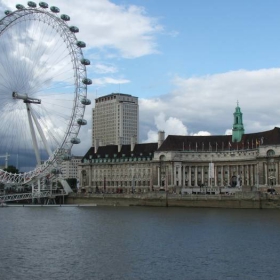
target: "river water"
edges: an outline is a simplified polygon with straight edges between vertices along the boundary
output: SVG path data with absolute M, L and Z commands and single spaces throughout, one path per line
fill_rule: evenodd
M 276 280 L 280 279 L 280 210 L 199 209 L 179 208 L 103 207 L 0 207 L 0 280 L 21 279 L 58 279 L 62 280 L 67 279 L 129 279 L 159 279 L 164 280 L 189 279 L 202 280 L 207 279 Z

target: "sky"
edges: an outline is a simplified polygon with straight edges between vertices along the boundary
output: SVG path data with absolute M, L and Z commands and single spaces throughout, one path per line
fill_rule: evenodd
M 92 105 L 87 107 L 85 117 L 88 121 L 88 125 L 82 128 L 79 135 L 83 144 L 73 150 L 76 155 L 82 155 L 91 147 L 91 111 L 95 98 L 115 92 L 130 94 L 139 97 L 139 129 L 140 133 L 139 142 L 156 142 L 158 130 L 164 130 L 166 135 L 219 135 L 230 134 L 233 123 L 233 114 L 238 102 L 242 112 L 245 134 L 269 130 L 280 125 L 280 94 L 280 37 L 279 33 L 280 21 L 280 2 L 273 0 L 264 1 L 256 0 L 236 1 L 212 0 L 160 0 L 85 0 L 81 2 L 77 0 L 58 1 L 54 0 L 48 2 L 50 6 L 58 6 L 62 12 L 71 16 L 71 24 L 79 27 L 80 31 L 77 35 L 78 40 L 86 42 L 87 46 L 83 55 L 91 60 L 91 65 L 88 69 L 88 76 L 94 83 L 88 87 L 88 96 L 92 101 Z M 14 10 L 18 0 L 0 0 L 0 14 L 8 7 Z

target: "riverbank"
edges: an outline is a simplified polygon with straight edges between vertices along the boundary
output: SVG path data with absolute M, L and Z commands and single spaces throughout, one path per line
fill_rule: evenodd
M 250 209 L 280 209 L 280 195 L 271 195 L 259 192 L 239 192 L 232 195 L 204 195 L 192 194 L 188 195 L 174 194 L 167 194 L 164 192 L 149 192 L 151 193 L 133 194 L 71 194 L 66 198 L 65 203 L 69 205 L 73 204 L 77 205 L 90 204 L 95 204 L 98 206 L 143 206 L 166 207 L 213 208 Z

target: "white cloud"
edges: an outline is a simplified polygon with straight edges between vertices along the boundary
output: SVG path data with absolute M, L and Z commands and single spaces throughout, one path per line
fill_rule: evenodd
M 192 133 L 189 135 L 194 136 L 209 136 L 212 134 L 210 132 L 204 131 L 200 131 L 196 133 Z
M 125 84 L 130 82 L 129 80 L 125 79 L 117 79 L 109 77 L 101 77 L 103 78 L 92 79 L 93 85 L 98 85 L 115 84 Z
M 280 112 L 279 106 L 280 100 L 279 90 L 280 86 L 280 69 L 276 68 L 270 69 L 262 69 L 254 71 L 241 70 L 199 77 L 184 78 L 180 77 L 174 77 L 173 82 L 174 86 L 174 90 L 168 94 L 156 98 L 148 99 L 140 99 L 140 111 L 141 127 L 140 134 L 142 139 L 146 139 L 147 131 L 154 130 L 153 116 L 158 115 L 162 112 L 167 116 L 171 116 L 179 121 L 183 124 L 194 134 L 198 131 L 205 131 L 215 135 L 223 135 L 233 123 L 233 115 L 238 100 L 243 114 L 243 122 L 245 129 L 245 133 L 249 133 L 268 130 L 275 126 L 279 126 Z
M 60 8 L 61 13 L 68 14 L 71 19 L 69 24 L 77 26 L 80 31 L 77 35 L 78 39 L 86 42 L 88 48 L 108 49 L 112 51 L 115 50 L 121 56 L 127 58 L 133 58 L 155 53 L 157 52 L 157 46 L 155 36 L 164 29 L 158 24 L 157 19 L 148 16 L 144 8 L 139 6 L 131 5 L 117 5 L 107 0 L 85 0 L 82 2 L 75 0 L 61 1 L 57 0 L 53 0 L 51 4 Z M 16 0 L 2 0 L 3 4 L 7 5 L 10 9 L 15 10 Z
M 225 131 L 225 135 L 232 135 L 232 129 L 228 129 Z
M 178 119 L 173 117 L 169 117 L 167 120 L 165 114 L 161 112 L 154 118 L 157 130 L 149 130 L 147 135 L 148 139 L 143 142 L 157 142 L 158 136 L 158 131 L 164 131 L 166 136 L 169 135 L 186 135 L 187 133 L 187 127 Z
M 107 65 L 99 63 L 98 63 L 94 65 L 93 66 L 93 70 L 94 72 L 99 74 L 114 73 L 118 72 L 118 70 L 115 66 L 111 65 Z

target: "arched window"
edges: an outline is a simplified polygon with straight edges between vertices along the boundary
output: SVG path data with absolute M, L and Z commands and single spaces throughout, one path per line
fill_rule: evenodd
M 271 149 L 267 151 L 267 156 L 270 157 L 271 157 L 275 155 L 275 151 Z
M 166 155 L 161 155 L 160 157 L 160 161 L 164 161 L 166 157 L 164 156 Z

